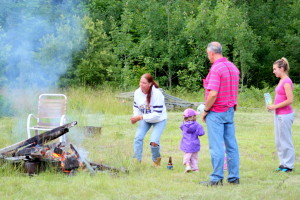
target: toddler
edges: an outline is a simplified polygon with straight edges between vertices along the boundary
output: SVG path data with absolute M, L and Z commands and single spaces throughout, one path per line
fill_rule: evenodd
M 182 131 L 182 138 L 180 146 L 180 148 L 184 153 L 183 163 L 186 167 L 185 168 L 185 173 L 193 171 L 198 172 L 198 153 L 200 150 L 200 141 L 198 137 L 204 135 L 205 133 L 203 128 L 196 120 L 196 115 L 197 115 L 201 114 L 190 108 L 189 108 L 184 111 L 183 116 L 184 116 L 184 120 L 180 128 Z

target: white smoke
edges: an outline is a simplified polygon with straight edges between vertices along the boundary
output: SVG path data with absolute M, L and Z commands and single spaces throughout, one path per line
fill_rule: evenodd
M 0 78 L 1 94 L 12 106 L 15 117 L 22 119 L 18 121 L 20 128 L 16 128 L 19 132 L 21 129 L 25 136 L 25 122 L 27 115 L 37 107 L 37 99 L 39 94 L 57 90 L 58 83 L 60 76 L 64 74 L 71 65 L 73 53 L 83 48 L 85 39 L 84 30 L 81 23 L 81 19 L 85 15 L 84 11 L 80 6 L 81 0 L 0 0 L 0 69 Z

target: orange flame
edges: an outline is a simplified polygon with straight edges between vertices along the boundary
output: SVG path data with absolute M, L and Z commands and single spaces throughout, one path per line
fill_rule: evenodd
M 61 155 L 54 153 L 53 154 L 53 158 L 57 158 L 61 157 Z

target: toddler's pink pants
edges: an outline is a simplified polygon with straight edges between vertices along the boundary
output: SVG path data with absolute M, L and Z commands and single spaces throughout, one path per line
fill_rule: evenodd
M 189 164 L 194 171 L 198 170 L 198 152 L 193 152 L 195 153 L 184 153 L 183 163 L 184 165 Z

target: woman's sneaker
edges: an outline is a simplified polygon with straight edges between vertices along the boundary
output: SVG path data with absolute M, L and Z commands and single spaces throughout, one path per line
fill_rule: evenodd
M 278 171 L 282 171 L 285 167 L 282 165 L 281 165 L 275 170 Z
M 276 170 L 277 171 L 287 172 L 291 172 L 294 170 L 289 168 L 282 166 L 284 165 L 280 165 Z
M 286 173 L 291 172 L 294 170 L 289 168 L 285 168 L 280 171 L 284 172 L 288 172 Z

